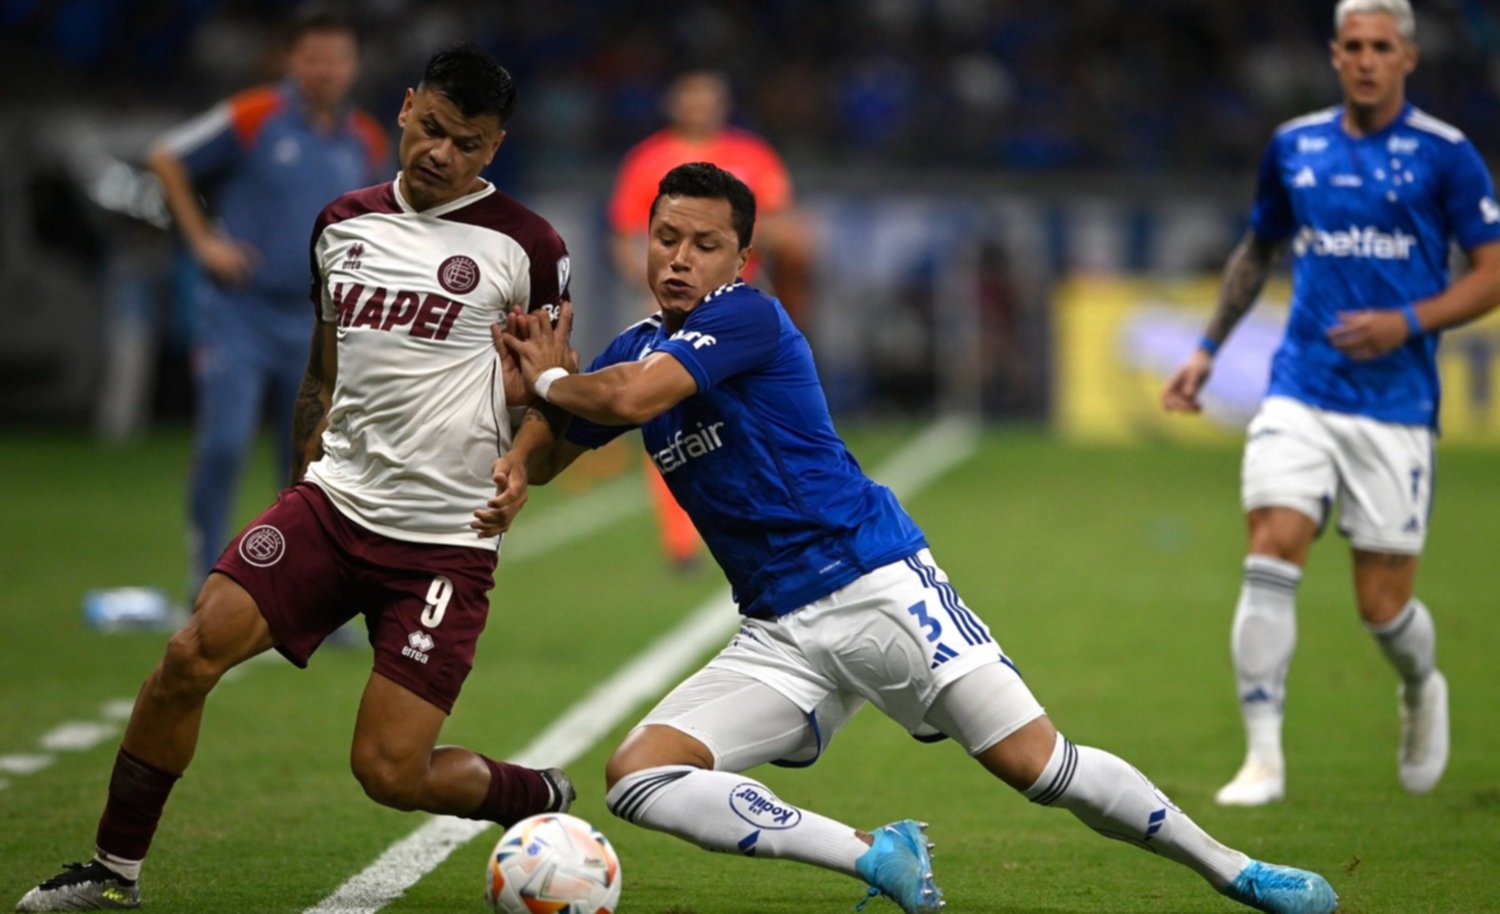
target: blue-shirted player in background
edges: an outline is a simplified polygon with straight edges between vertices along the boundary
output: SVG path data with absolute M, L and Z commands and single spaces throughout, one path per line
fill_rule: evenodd
M 189 494 L 190 593 L 196 592 L 228 540 L 234 491 L 264 408 L 276 432 L 282 480 L 288 476 L 293 405 L 305 368 L 313 315 L 307 304 L 309 265 L 307 228 L 330 200 L 347 191 L 374 183 L 388 174 L 387 135 L 370 116 L 347 103 L 359 69 L 358 37 L 353 20 L 331 9 L 306 8 L 291 22 L 288 32 L 287 78 L 279 84 L 255 87 L 235 95 L 164 136 L 146 163 L 161 181 L 175 225 L 204 274 L 198 290 L 192 360 L 195 385 L 195 447 Z M 198 197 L 200 188 L 213 200 L 211 218 Z
M 1413 14 L 1407 0 L 1342 0 L 1335 9 L 1331 60 L 1342 87 L 1344 104 L 1293 120 L 1277 130 L 1262 162 L 1249 231 L 1229 259 L 1218 305 L 1201 344 L 1165 386 L 1165 409 L 1195 412 L 1216 351 L 1253 304 L 1279 252 L 1289 244 L 1294 254 L 1292 303 L 1284 340 L 1274 358 L 1268 396 L 1249 428 L 1242 473 L 1242 502 L 1248 518 L 1249 548 L 1231 639 L 1248 752 L 1241 770 L 1215 797 L 1223 805 L 1261 805 L 1284 797 L 1285 771 L 1281 737 L 1286 678 L 1295 643 L 1295 596 L 1309 552 L 1335 501 L 1340 502 L 1340 529 L 1352 545 L 1356 601 L 1360 615 L 1400 677 L 1399 781 L 1412 793 L 1429 792 L 1440 779 L 1448 758 L 1447 682 L 1436 668 L 1434 620 L 1413 589 L 1430 513 L 1439 394 L 1435 355 L 1441 330 L 1481 316 L 1500 300 L 1500 212 L 1485 164 L 1460 131 L 1413 107 L 1405 98 L 1405 80 L 1417 64 Z M 1449 282 L 1450 241 L 1466 250 L 1473 268 L 1459 280 Z
M 510 454 L 496 463 L 497 496 L 472 524 L 483 533 L 497 533 L 528 481 L 545 482 L 586 450 L 639 426 L 646 448 L 729 580 L 744 620 L 732 643 L 662 700 L 613 754 L 606 769 L 610 810 L 633 823 L 679 836 L 705 849 L 810 863 L 861 879 L 911 913 L 941 908 L 922 824 L 907 819 L 866 833 L 787 802 L 742 771 L 770 761 L 810 764 L 856 710 L 868 701 L 916 735 L 951 737 L 996 776 L 1036 803 L 1066 808 L 1095 830 L 1185 864 L 1229 897 L 1271 912 L 1331 912 L 1336 896 L 1322 876 L 1258 862 L 1212 839 L 1132 766 L 1105 751 L 1073 744 L 1057 731 L 981 619 L 965 605 L 930 553 L 923 534 L 888 489 L 867 479 L 833 427 L 808 344 L 776 300 L 736 279 L 748 256 L 755 214 L 754 196 L 740 180 L 707 162 L 673 168 L 661 182 L 648 229 L 648 279 L 661 311 L 621 333 L 584 373 L 568 373 L 570 310 L 556 332 L 546 320 L 513 315 L 512 334 L 503 338 L 538 396 L 578 417 L 555 447 L 552 426 L 529 415 Z

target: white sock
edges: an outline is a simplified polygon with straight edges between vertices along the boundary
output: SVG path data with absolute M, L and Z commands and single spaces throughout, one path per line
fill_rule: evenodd
M 1250 861 L 1249 857 L 1214 840 L 1181 811 L 1140 772 L 1115 755 L 1090 747 L 1077 747 L 1059 733 L 1051 757 L 1042 774 L 1023 794 L 1034 803 L 1065 808 L 1096 832 L 1155 853 L 1188 866 L 1221 891 Z
M 143 860 L 127 860 L 109 854 L 96 848 L 95 859 L 104 866 L 128 881 L 138 881 Z
M 1435 626 L 1429 611 L 1421 601 L 1413 597 L 1401 612 L 1393 619 L 1379 626 L 1367 625 L 1385 655 L 1408 687 L 1406 694 L 1410 697 L 1435 669 Z
M 615 815 L 639 825 L 672 834 L 708 850 L 752 856 L 789 859 L 855 875 L 855 861 L 869 849 L 853 827 L 780 801 L 768 787 L 745 775 L 686 766 L 663 766 L 635 772 L 618 781 L 606 796 L 606 804 Z
M 1295 564 L 1264 555 L 1249 555 L 1244 562 L 1244 577 L 1232 629 L 1231 644 L 1242 716 L 1246 729 L 1249 754 L 1278 769 L 1283 766 L 1281 734 L 1287 675 L 1296 642 L 1295 600 L 1302 572 Z

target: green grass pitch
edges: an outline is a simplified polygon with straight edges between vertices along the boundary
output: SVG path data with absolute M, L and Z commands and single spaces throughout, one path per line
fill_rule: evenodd
M 1500 911 L 1500 667 L 1492 659 L 1499 637 L 1500 457 L 1440 448 L 1436 516 L 1418 588 L 1439 622 L 1439 661 L 1452 685 L 1453 756 L 1445 780 L 1430 797 L 1404 795 L 1395 776 L 1395 679 L 1353 613 L 1347 546 L 1332 534 L 1317 546 L 1302 589 L 1287 721 L 1288 801 L 1262 810 L 1220 810 L 1210 796 L 1236 768 L 1242 751 L 1227 646 L 1244 540 L 1237 505 L 1237 449 L 1072 448 L 1029 433 L 990 429 L 974 457 L 907 502 L 965 601 L 984 617 L 1061 729 L 1077 742 L 1105 747 L 1132 762 L 1212 833 L 1255 856 L 1319 870 L 1336 886 L 1348 914 Z M 89 850 L 116 740 L 68 753 L 32 774 L 4 770 L 5 760 L 46 755 L 38 740 L 66 721 L 97 721 L 106 702 L 131 698 L 165 641 L 161 633 L 98 634 L 83 625 L 79 600 L 87 588 L 139 584 L 181 589 L 186 435 L 170 430 L 125 448 L 100 449 L 80 435 L 7 430 L 0 438 L 0 782 L 0 905 Z M 155 912 L 298 912 L 313 905 L 423 820 L 372 805 L 347 772 L 348 741 L 369 655 L 362 649 L 321 652 L 306 672 L 277 660 L 253 664 L 210 698 L 198 756 L 170 802 L 145 874 L 146 909 Z M 939 879 L 953 912 L 1228 912 L 1239 910 L 1184 869 L 1092 834 L 1065 813 L 1030 806 L 948 744 L 924 746 L 867 709 L 810 770 L 757 770 L 783 798 L 866 828 L 903 816 L 930 821 Z M 478 663 L 443 737 L 499 756 L 514 751 L 631 655 L 723 587 L 715 571 L 676 577 L 657 558 L 650 518 L 642 512 L 551 552 L 502 564 Z M 863 892 L 855 881 L 793 864 L 713 855 L 613 819 L 602 806 L 602 765 L 624 727 L 569 767 L 583 792 L 575 811 L 604 828 L 623 858 L 624 914 L 848 911 Z M 461 848 L 386 911 L 482 912 L 482 863 L 497 830 Z M 851 428 L 855 454 L 872 469 L 916 427 Z M 265 454 L 258 457 L 238 514 L 247 520 L 274 492 Z M 537 490 L 513 537 L 573 497 L 569 490 Z M 897 911 L 879 899 L 867 914 Z

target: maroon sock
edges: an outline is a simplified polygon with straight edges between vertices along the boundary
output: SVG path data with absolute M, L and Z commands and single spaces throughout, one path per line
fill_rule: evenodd
M 96 837 L 96 846 L 106 853 L 123 860 L 138 861 L 145 858 L 169 794 L 180 776 L 160 769 L 133 756 L 122 747 L 117 754 L 110 782 L 106 807 L 100 821 Z
M 505 827 L 526 817 L 548 811 L 551 798 L 551 788 L 538 771 L 518 765 L 496 761 L 480 754 L 491 773 L 491 780 L 484 802 L 466 818 L 496 822 Z

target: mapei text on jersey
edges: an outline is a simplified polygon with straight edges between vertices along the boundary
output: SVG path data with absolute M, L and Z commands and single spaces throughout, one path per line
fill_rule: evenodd
M 421 294 L 409 291 L 396 291 L 374 286 L 366 297 L 364 284 L 349 284 L 348 289 L 343 282 L 335 284 L 333 292 L 340 327 L 367 327 L 387 331 L 403 329 L 414 337 L 438 340 L 446 339 L 465 304 L 434 293 Z

